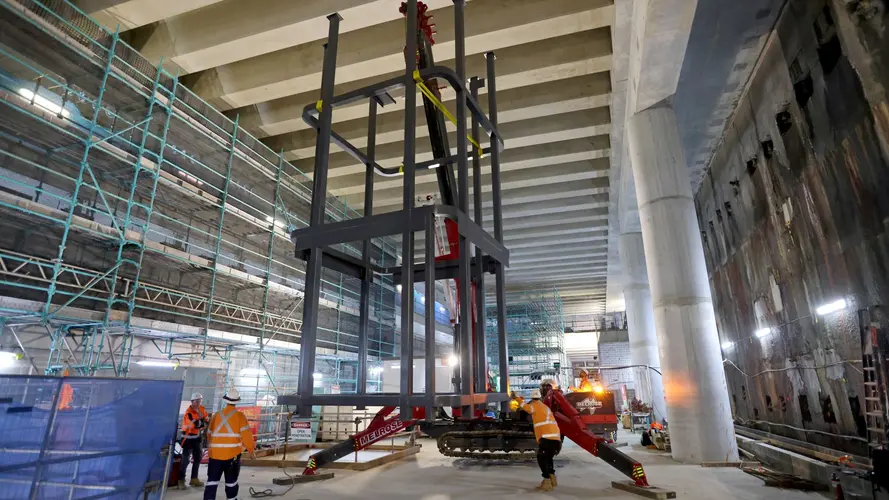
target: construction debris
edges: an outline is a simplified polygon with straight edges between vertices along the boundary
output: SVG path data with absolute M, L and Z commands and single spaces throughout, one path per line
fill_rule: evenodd
M 676 498 L 676 492 L 654 487 L 648 487 L 638 486 L 631 481 L 613 481 L 612 486 L 613 488 L 625 491 L 645 497 L 657 500 L 663 500 Z

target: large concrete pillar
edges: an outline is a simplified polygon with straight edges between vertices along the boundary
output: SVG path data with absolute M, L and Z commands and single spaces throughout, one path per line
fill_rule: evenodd
M 706 461 L 736 461 L 738 457 L 721 354 L 703 250 L 684 154 L 673 109 L 669 104 L 661 103 L 633 115 L 627 123 L 630 156 L 634 177 L 661 361 L 671 437 L 672 455 L 677 460 L 694 463 Z
M 633 370 L 637 398 L 651 406 L 657 422 L 667 418 L 663 384 L 651 295 L 646 268 L 642 232 L 622 233 L 619 240 L 620 258 L 624 273 L 624 283 L 623 290 L 626 312 L 632 364 L 639 366 Z

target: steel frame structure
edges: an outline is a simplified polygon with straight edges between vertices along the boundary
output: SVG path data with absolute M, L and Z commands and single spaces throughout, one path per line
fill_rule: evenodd
M 289 162 L 196 96 L 160 65 L 152 65 L 117 35 L 101 27 L 68 1 L 0 0 L 0 223 L 7 237 L 0 241 L 0 322 L 5 328 L 39 324 L 46 328 L 53 360 L 43 370 L 50 375 L 69 368 L 84 376 L 107 371 L 119 376 L 127 375 L 136 337 L 164 342 L 158 352 L 171 358 L 173 342 L 201 345 L 197 354 L 205 358 L 216 347 L 296 354 L 302 323 L 304 265 L 280 240 L 289 239 L 289 231 L 308 225 L 312 200 L 311 180 Z M 326 321 L 316 326 L 318 347 L 330 353 L 358 350 L 353 325 L 360 316 L 367 337 L 362 358 L 394 353 L 394 282 L 386 276 L 371 285 L 357 277 L 326 269 L 317 288 Z M 396 247 L 388 237 L 357 245 L 334 245 L 346 259 L 365 259 L 376 267 L 395 264 Z M 322 199 L 320 211 L 328 221 L 340 222 L 359 215 L 337 198 Z M 220 332 L 257 338 L 255 342 L 229 342 Z
M 499 156 L 504 142 L 497 129 L 497 113 L 494 54 L 487 53 L 487 82 L 474 78 L 467 89 L 465 70 L 464 0 L 454 0 L 455 18 L 456 71 L 439 65 L 418 69 L 418 42 L 418 1 L 410 0 L 402 4 L 406 18 L 405 69 L 404 75 L 335 97 L 334 87 L 340 15 L 329 15 L 329 31 L 324 57 L 320 100 L 305 107 L 303 119 L 317 131 L 310 225 L 290 233 L 297 254 L 307 261 L 306 287 L 298 394 L 278 398 L 280 404 L 297 405 L 299 415 L 309 416 L 312 405 L 327 404 L 398 406 L 401 421 L 413 420 L 413 407 L 425 407 L 426 419 L 433 419 L 433 407 L 445 406 L 460 407 L 469 416 L 473 406 L 508 400 L 506 378 L 502 379 L 498 392 L 485 392 L 486 366 L 484 324 L 484 301 L 477 302 L 478 316 L 472 309 L 471 284 L 482 285 L 483 273 L 492 272 L 496 280 L 496 317 L 502 318 L 505 305 L 504 270 L 510 254 L 503 244 Z M 391 274 L 401 282 L 400 394 L 367 394 L 364 387 L 367 333 L 363 314 L 359 330 L 359 382 L 357 395 L 314 395 L 311 378 L 314 368 L 320 275 L 324 266 L 361 278 L 364 291 L 375 275 Z M 376 107 L 393 103 L 390 91 L 404 87 L 405 110 L 416 109 L 416 93 L 425 81 L 437 78 L 447 81 L 456 91 L 457 154 L 420 163 L 415 162 L 416 113 L 405 112 L 403 166 L 392 169 L 383 168 L 375 162 Z M 434 331 L 435 281 L 446 278 L 456 278 L 459 309 L 455 340 L 459 360 L 458 393 L 437 393 L 434 382 L 434 363 L 426 362 L 426 387 L 423 395 L 413 392 L 413 283 L 425 281 L 426 299 L 425 304 L 426 332 Z M 327 186 L 329 152 L 331 140 L 365 166 L 365 209 L 363 217 L 329 224 L 322 215 Z M 415 173 L 418 168 L 439 168 L 439 183 L 453 179 L 452 164 L 457 165 L 457 204 L 415 207 Z M 366 154 L 331 129 L 333 109 L 365 100 L 369 102 L 368 146 Z M 403 176 L 403 206 L 399 212 L 373 215 L 374 175 Z M 402 235 L 401 265 L 387 267 L 376 265 L 368 260 L 367 245 L 374 238 Z M 495 233 L 493 237 L 482 228 L 480 155 L 490 153 Z M 472 116 L 472 142 L 478 145 L 479 125 L 490 139 L 490 148 L 473 148 L 475 220 L 469 214 L 467 108 Z M 435 227 L 438 217 L 449 219 L 449 243 L 457 245 L 456 261 L 436 261 Z M 356 260 L 337 251 L 333 246 L 356 241 L 363 242 L 363 256 Z M 415 232 L 424 231 L 424 262 L 417 265 L 414 246 Z M 477 101 L 477 89 L 487 83 L 490 118 L 484 114 Z M 435 359 L 434 336 L 426 334 L 425 360 Z M 500 373 L 507 373 L 507 344 L 500 341 Z M 361 293 L 362 311 L 369 297 Z M 498 334 L 505 340 L 505 328 L 500 328 Z M 441 123 L 438 116 L 430 126 Z

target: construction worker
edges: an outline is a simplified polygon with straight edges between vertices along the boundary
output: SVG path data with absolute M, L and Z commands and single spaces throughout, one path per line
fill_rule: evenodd
M 208 415 L 202 404 L 203 395 L 196 392 L 191 395 L 191 404 L 186 410 L 181 426 L 182 436 L 181 444 L 182 450 L 179 480 L 178 485 L 179 489 L 186 489 L 185 474 L 190 458 L 193 462 L 190 485 L 199 487 L 205 485 L 198 479 L 199 465 L 202 458 L 201 433 L 207 426 L 209 419 Z
M 533 423 L 535 436 L 538 443 L 537 459 L 543 479 L 537 489 L 544 491 L 550 491 L 557 486 L 554 464 L 554 457 L 561 450 L 561 438 L 558 425 L 549 407 L 541 401 L 541 392 L 538 388 L 531 391 L 531 401 L 520 408 L 531 415 Z
M 218 484 L 224 474 L 226 499 L 237 499 L 239 489 L 238 482 L 241 455 L 245 448 L 251 458 L 255 458 L 254 450 L 255 444 L 246 416 L 234 407 L 240 400 L 239 390 L 232 388 L 224 395 L 223 402 L 227 405 L 212 416 L 208 428 L 208 447 L 209 451 L 208 478 L 204 492 L 204 500 L 215 500 Z
M 579 386 L 570 388 L 571 392 L 593 392 L 593 385 L 589 379 L 588 373 L 584 370 L 581 370 L 579 376 L 581 380 Z

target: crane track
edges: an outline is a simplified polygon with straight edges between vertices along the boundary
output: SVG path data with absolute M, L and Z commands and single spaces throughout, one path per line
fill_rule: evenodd
M 441 454 L 448 457 L 465 458 L 484 460 L 491 460 L 526 461 L 536 459 L 536 442 L 533 449 L 522 450 L 513 452 L 456 451 L 454 447 L 449 446 L 449 440 L 459 438 L 488 437 L 507 436 L 521 438 L 529 438 L 533 439 L 533 433 L 514 431 L 489 430 L 485 431 L 455 431 L 442 434 L 437 440 L 438 449 Z

